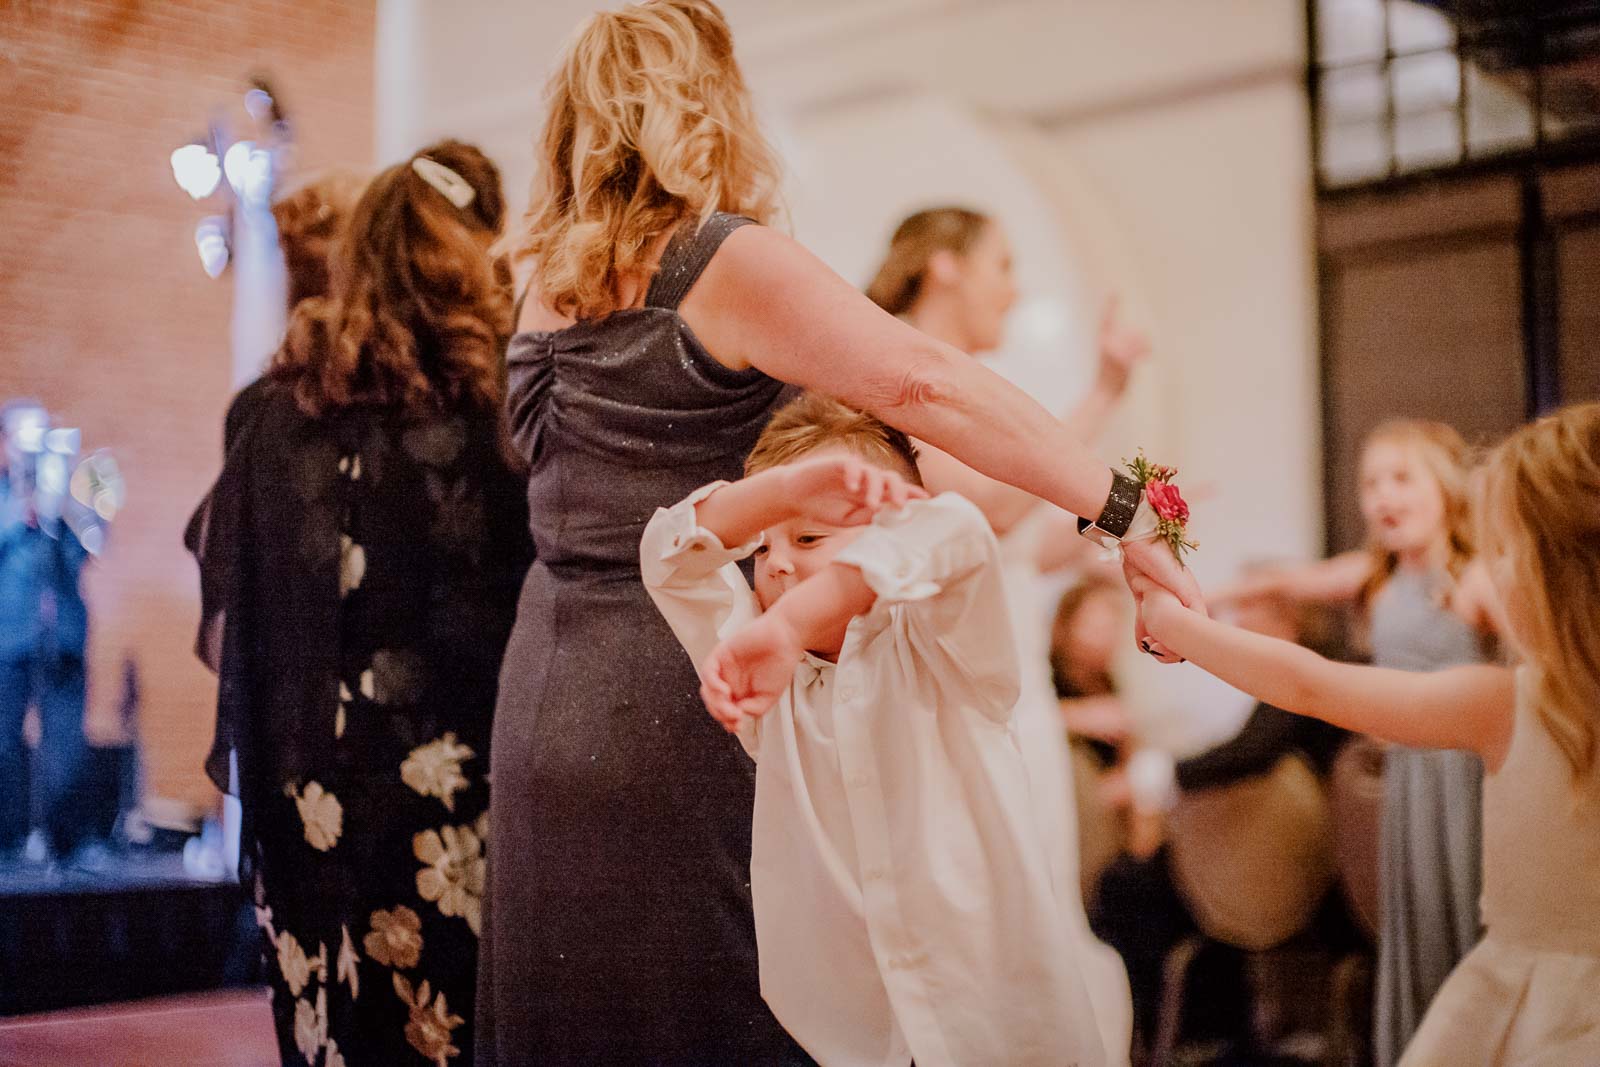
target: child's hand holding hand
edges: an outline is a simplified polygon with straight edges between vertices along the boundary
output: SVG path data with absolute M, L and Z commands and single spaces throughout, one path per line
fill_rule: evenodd
M 748 626 L 720 642 L 703 664 L 701 696 L 711 714 L 728 732 L 735 732 L 747 716 L 760 716 L 771 708 L 790 684 L 797 664 L 803 656 L 803 648 L 797 635 L 778 613 L 767 613 Z
M 785 493 L 799 515 L 834 526 L 855 526 L 870 523 L 875 515 L 885 508 L 901 508 L 908 500 L 927 498 L 925 490 L 908 482 L 899 473 L 877 466 L 855 456 L 835 454 L 801 461 L 776 468 L 783 476 Z
M 1174 612 L 1187 610 L 1184 603 L 1170 590 L 1147 575 L 1130 556 L 1125 560 L 1124 572 L 1137 607 L 1136 636 L 1142 647 L 1164 663 L 1182 662 L 1181 658 L 1167 648 L 1163 636 Z M 1202 601 L 1200 613 L 1205 614 Z

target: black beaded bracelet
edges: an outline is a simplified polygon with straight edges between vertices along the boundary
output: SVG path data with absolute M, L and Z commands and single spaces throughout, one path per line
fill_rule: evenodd
M 1102 512 L 1092 523 L 1082 516 L 1078 520 L 1078 532 L 1094 540 L 1120 542 L 1129 530 L 1142 497 L 1143 489 L 1138 480 L 1113 470 L 1113 483 Z M 1093 536 L 1092 531 L 1105 536 L 1101 537 Z

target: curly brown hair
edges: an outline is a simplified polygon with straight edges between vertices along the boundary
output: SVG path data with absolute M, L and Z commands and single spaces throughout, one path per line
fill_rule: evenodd
M 291 310 L 303 300 L 328 294 L 336 245 L 365 186 L 365 176 L 346 171 L 331 171 L 302 183 L 275 200 L 272 207 L 287 273 L 287 306 Z
M 447 139 L 378 174 L 356 205 L 334 259 L 329 295 L 299 303 L 270 373 L 291 384 L 301 409 L 316 417 L 358 404 L 421 411 L 460 407 L 498 413 L 504 394 L 503 342 L 512 328 L 512 307 L 509 272 L 488 251 L 504 222 L 505 208 L 498 169 L 478 148 Z M 427 182 L 412 164 L 425 158 L 453 171 L 472 188 L 472 201 L 459 209 L 442 191 Z

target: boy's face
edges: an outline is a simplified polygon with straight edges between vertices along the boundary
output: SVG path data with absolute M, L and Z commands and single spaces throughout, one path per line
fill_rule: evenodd
M 804 517 L 796 517 L 765 530 L 763 543 L 754 554 L 755 591 L 762 611 L 769 610 L 778 599 L 800 582 L 827 567 L 839 552 L 854 540 L 867 526 L 837 526 Z M 835 454 L 860 458 L 858 453 L 842 447 L 828 447 L 814 450 L 796 458 L 810 459 Z M 814 651 L 836 651 L 836 648 Z M 842 645 L 843 632 L 838 636 Z
M 825 568 L 843 548 L 852 542 L 867 527 L 863 526 L 839 527 L 804 518 L 795 518 L 765 530 L 763 545 L 755 552 L 755 588 L 762 611 L 768 610 L 783 595 L 800 582 Z

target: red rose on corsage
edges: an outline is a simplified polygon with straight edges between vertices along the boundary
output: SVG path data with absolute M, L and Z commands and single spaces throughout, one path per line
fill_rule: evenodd
M 1199 545 L 1188 540 L 1186 534 L 1186 524 L 1189 518 L 1189 509 L 1174 481 L 1178 471 L 1172 467 L 1150 463 L 1141 451 L 1133 462 L 1126 462 L 1134 478 L 1138 480 L 1157 519 L 1156 535 L 1167 543 L 1181 563 L 1185 551 L 1196 549 Z
M 1161 519 L 1185 522 L 1189 519 L 1189 509 L 1176 486 L 1164 481 L 1152 481 L 1146 487 L 1146 495 L 1153 509 Z

